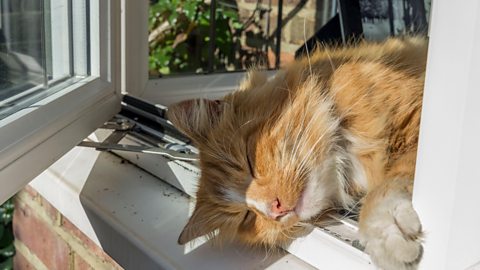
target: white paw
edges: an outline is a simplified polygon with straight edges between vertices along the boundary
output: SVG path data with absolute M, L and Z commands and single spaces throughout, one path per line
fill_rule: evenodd
M 360 231 L 361 242 L 365 247 L 365 251 L 370 255 L 373 262 L 379 267 L 385 270 L 410 269 L 416 269 L 423 253 L 423 248 L 421 244 L 422 231 L 421 224 L 409 198 L 401 196 L 392 196 L 384 199 L 369 212 L 368 216 L 361 220 Z

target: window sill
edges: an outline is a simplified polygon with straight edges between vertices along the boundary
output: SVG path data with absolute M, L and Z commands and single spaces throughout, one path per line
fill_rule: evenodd
M 347 269 L 370 270 L 375 268 L 371 262 L 369 256 L 353 246 L 352 241 L 357 238 L 355 225 L 351 224 L 346 226 L 342 224 L 335 225 L 333 224 L 323 230 L 319 228 L 315 228 L 308 234 L 293 241 L 286 250 L 291 254 L 317 268 L 324 269 Z M 178 160 L 174 161 L 161 156 L 124 151 L 115 151 L 116 154 L 147 171 L 158 178 L 161 179 L 189 195 L 194 198 L 198 183 L 198 178 L 200 174 L 199 168 L 192 164 Z M 119 142 L 128 145 L 138 145 L 138 140 L 127 135 Z M 102 138 L 110 134 L 104 132 L 96 132 L 96 135 Z M 344 241 L 348 238 L 348 242 Z
M 176 189 L 137 167 L 107 152 L 98 152 L 92 149 L 76 147 L 29 184 L 84 233 L 107 252 L 113 258 L 126 269 L 297 269 L 313 269 L 310 265 L 290 254 L 277 254 L 266 258 L 264 254 L 251 252 L 239 246 L 228 246 L 220 250 L 205 244 L 195 248 L 177 245 L 176 239 L 187 219 L 189 210 L 189 199 Z

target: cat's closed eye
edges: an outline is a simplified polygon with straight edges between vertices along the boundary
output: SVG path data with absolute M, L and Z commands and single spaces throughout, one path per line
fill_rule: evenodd
M 241 228 L 246 229 L 250 228 L 254 223 L 256 218 L 256 214 L 252 211 L 251 210 L 247 210 L 247 212 L 246 212 L 243 220 L 241 224 Z
M 248 146 L 248 142 L 246 145 L 246 157 L 249 169 L 249 171 L 252 177 L 255 178 L 255 174 L 254 171 L 250 158 Z

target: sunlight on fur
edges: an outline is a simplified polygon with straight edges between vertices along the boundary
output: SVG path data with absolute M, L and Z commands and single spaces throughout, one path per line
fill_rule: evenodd
M 271 252 L 277 247 L 282 247 L 304 233 L 328 212 L 343 209 L 351 210 L 360 203 L 359 223 L 361 239 L 373 261 L 383 269 L 415 269 L 422 255 L 422 231 L 420 222 L 411 202 L 427 50 L 427 40 L 419 37 L 407 37 L 400 39 L 391 39 L 381 43 L 364 43 L 354 46 L 334 48 L 319 47 L 309 58 L 300 59 L 281 70 L 270 81 L 262 71 L 252 70 L 236 91 L 219 100 L 189 100 L 176 104 L 169 109 L 168 116 L 175 126 L 191 138 L 199 149 L 201 172 L 196 208 L 179 238 L 179 243 L 184 244 L 197 237 L 207 235 L 217 243 L 237 240 L 252 246 L 262 247 Z M 212 232 L 218 229 L 219 233 L 214 238 Z

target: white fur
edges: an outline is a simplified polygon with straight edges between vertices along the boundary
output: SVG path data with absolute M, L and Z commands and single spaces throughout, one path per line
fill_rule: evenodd
M 398 192 L 385 197 L 377 206 L 364 222 L 364 226 L 361 228 L 360 235 L 362 243 L 365 247 L 366 252 L 369 253 L 375 264 L 385 270 L 395 269 L 404 270 L 416 269 L 419 260 L 422 254 L 421 237 L 421 225 L 417 214 L 413 208 L 410 198 L 405 194 Z
M 348 152 L 343 148 L 339 147 L 336 151 L 335 156 L 336 179 L 334 180 L 338 183 L 337 187 L 336 200 L 337 204 L 339 204 L 345 209 L 350 209 L 351 206 L 354 205 L 354 200 L 351 195 L 346 192 L 350 184 L 353 175 L 357 173 L 353 167 L 351 158 L 354 158 L 354 155 Z M 360 166 L 360 169 L 363 170 L 363 167 Z
M 245 203 L 246 201 L 245 195 L 243 195 L 239 193 L 235 190 L 224 188 L 222 189 L 223 198 L 224 200 L 232 202 L 241 203 Z
M 374 149 L 378 147 L 378 145 L 368 143 L 363 140 L 357 136 L 356 136 L 345 130 L 342 130 L 342 134 L 344 138 L 348 141 L 350 145 L 346 148 L 348 148 L 345 153 L 346 157 L 350 162 L 350 175 L 349 179 L 353 181 L 358 187 L 365 191 L 368 189 L 368 183 L 366 175 L 365 170 L 354 152 L 358 152 L 364 149 Z
M 268 216 L 270 215 L 270 211 L 267 203 L 246 197 L 246 196 L 241 194 L 235 190 L 224 188 L 223 190 L 222 188 L 223 198 L 224 200 L 237 203 L 246 203 L 248 207 L 257 209 L 259 211 Z
M 266 215 L 269 216 L 270 211 L 269 210 L 269 204 L 268 206 L 265 202 L 257 201 L 253 199 L 247 197 L 246 200 L 246 202 L 248 206 L 256 209 Z
M 349 161 L 350 159 L 351 164 L 350 179 L 359 187 L 363 190 L 367 190 L 368 186 L 368 184 L 366 174 L 362 164 L 361 164 L 356 155 L 355 155 L 351 153 L 347 153 Z
M 223 188 L 222 191 L 224 200 L 237 203 L 246 203 L 248 207 L 257 209 L 259 211 L 268 216 L 270 213 L 269 208 L 267 203 L 246 197 L 246 196 L 241 194 L 235 190 L 226 188 Z
M 295 211 L 301 220 L 308 220 L 317 215 L 333 204 L 331 203 L 336 200 L 339 183 L 336 178 L 335 160 L 333 158 L 326 161 L 311 172 L 304 190 Z

